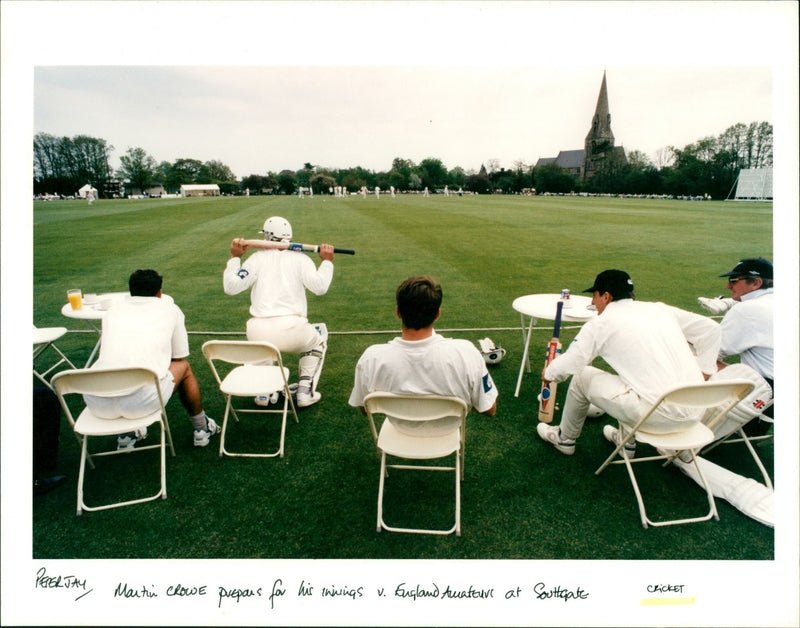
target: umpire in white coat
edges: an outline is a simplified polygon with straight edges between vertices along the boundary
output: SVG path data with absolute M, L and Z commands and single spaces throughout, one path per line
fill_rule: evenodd
M 585 324 L 567 350 L 548 365 L 542 376 L 543 381 L 561 382 L 573 375 L 567 394 L 560 425 L 541 423 L 537 426 L 538 435 L 568 456 L 574 453 L 576 439 L 580 436 L 591 403 L 632 428 L 662 393 L 674 386 L 701 383 L 715 372 L 720 340 L 719 324 L 709 318 L 661 303 L 643 302 L 634 300 L 634 284 L 626 271 L 611 269 L 598 274 L 593 285 L 583 292 L 591 292 L 598 316 Z M 668 432 L 673 430 L 676 422 L 700 420 L 700 411 L 677 409 L 669 413 L 655 413 L 649 420 L 649 430 Z M 603 358 L 616 372 L 610 373 L 590 365 L 598 357 Z M 604 428 L 604 437 L 613 442 L 619 443 L 618 430 L 609 425 Z

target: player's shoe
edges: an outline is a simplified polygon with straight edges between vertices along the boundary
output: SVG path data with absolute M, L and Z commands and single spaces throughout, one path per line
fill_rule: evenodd
M 575 448 L 575 439 L 568 439 L 562 437 L 559 426 L 555 426 L 541 422 L 537 426 L 537 432 L 540 437 L 554 446 L 557 450 L 566 455 L 570 455 L 574 454 Z
M 300 408 L 308 407 L 318 402 L 321 398 L 321 393 L 317 391 L 312 392 L 314 393 L 298 390 L 296 397 L 297 405 Z
M 147 437 L 147 428 L 144 427 L 117 437 L 117 450 L 123 450 L 134 449 L 135 445 L 138 441 L 143 440 Z
M 212 436 L 220 432 L 220 428 L 213 419 L 206 417 L 207 422 L 206 429 L 202 430 L 194 429 L 194 447 L 204 447 L 208 445 Z
M 611 425 L 605 425 L 603 428 L 603 434 L 605 438 L 616 446 L 619 446 L 620 441 L 619 430 Z M 625 444 L 625 452 L 631 457 L 635 456 L 636 446 L 636 441 L 634 437 Z

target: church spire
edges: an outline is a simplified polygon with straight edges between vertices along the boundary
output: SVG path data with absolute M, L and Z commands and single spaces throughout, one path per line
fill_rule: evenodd
M 610 118 L 606 80 L 606 72 L 604 71 L 603 77 L 597 102 L 595 112 L 590 130 L 586 137 L 586 143 L 596 144 L 599 142 L 610 142 L 613 146 L 614 138 L 610 125 Z

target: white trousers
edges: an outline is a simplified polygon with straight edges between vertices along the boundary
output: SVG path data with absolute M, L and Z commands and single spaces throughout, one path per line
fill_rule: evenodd
M 652 404 L 641 399 L 638 394 L 622 381 L 619 376 L 588 365 L 578 374 L 572 377 L 567 394 L 560 425 L 562 436 L 566 438 L 577 439 L 581 434 L 590 404 L 594 404 L 609 415 L 632 429 L 650 408 Z M 676 419 L 665 414 L 655 413 L 647 420 L 647 431 L 658 433 L 667 433 L 675 431 Z
M 276 317 L 252 318 L 248 320 L 246 331 L 248 340 L 269 342 L 276 346 L 281 353 L 290 353 L 301 354 L 298 366 L 298 378 L 301 392 L 315 389 L 320 376 L 322 362 L 325 352 L 325 341 L 315 327 L 309 323 L 305 317 L 291 315 Z
M 289 315 L 290 316 L 267 317 L 254 317 L 247 321 L 246 331 L 247 339 L 251 341 L 266 341 L 276 346 L 281 353 L 305 353 L 320 347 L 322 343 L 322 338 L 313 325 L 309 323 L 307 319 L 301 316 Z
M 109 419 L 124 418 L 135 419 L 145 417 L 161 410 L 157 393 L 154 386 L 143 386 L 128 394 L 114 397 L 104 397 L 89 395 L 84 395 L 84 400 L 91 412 L 99 418 Z M 165 405 L 173 394 L 175 385 L 170 371 L 160 381 L 161 394 Z
M 766 486 L 752 479 L 739 475 L 703 458 L 697 457 L 697 461 L 710 488 L 715 497 L 724 499 L 746 515 L 765 525 L 774 528 L 774 491 Z M 682 462 L 678 457 L 672 461 L 678 468 L 702 487 L 702 483 L 693 464 Z

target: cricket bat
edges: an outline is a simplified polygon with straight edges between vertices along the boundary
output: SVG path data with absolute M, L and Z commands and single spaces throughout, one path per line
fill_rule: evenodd
M 251 239 L 244 240 L 244 244 L 249 247 L 256 248 L 301 251 L 308 252 L 319 252 L 319 245 L 304 244 L 291 242 L 290 243 L 262 240 Z M 334 253 L 356 255 L 353 249 L 340 248 L 334 247 Z
M 543 383 L 540 394 L 539 403 L 538 419 L 542 422 L 549 423 L 553 422 L 555 406 L 557 386 L 557 382 Z M 553 336 L 549 343 L 546 356 L 545 368 L 560 354 L 562 346 L 559 339 L 563 305 L 565 305 L 562 299 L 557 304 L 557 309 L 553 332 Z

